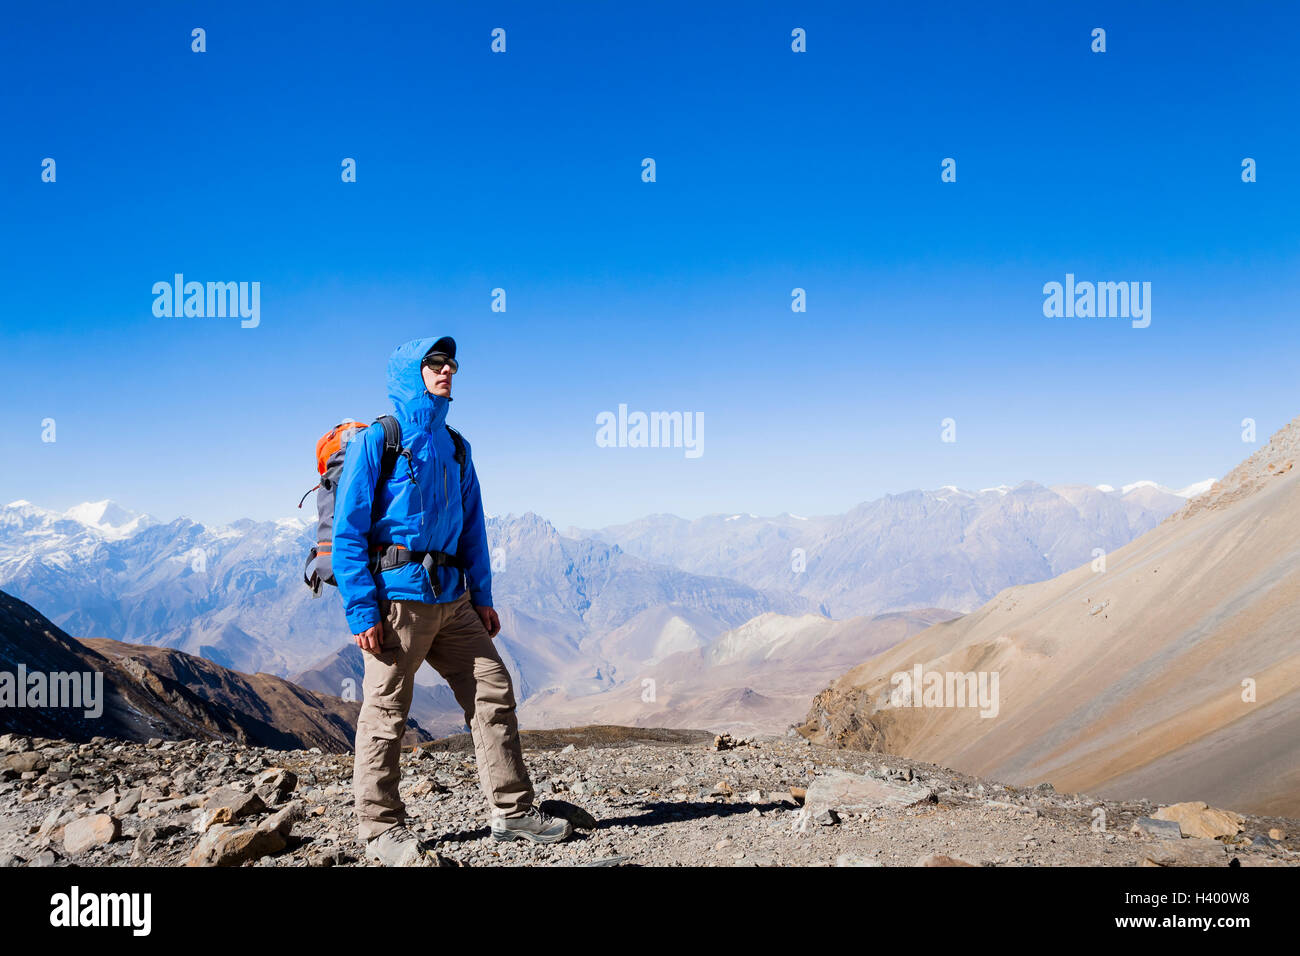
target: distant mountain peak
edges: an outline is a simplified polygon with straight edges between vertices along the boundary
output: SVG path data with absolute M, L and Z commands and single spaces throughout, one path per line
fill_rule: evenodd
M 1165 491 L 1169 490 L 1160 485 L 1156 482 L 1149 480 L 1140 480 L 1122 486 L 1120 490 L 1122 494 L 1127 494 L 1136 489 L 1147 487 Z
M 64 516 L 96 530 L 110 537 L 121 537 L 132 534 L 144 527 L 156 523 L 151 516 L 127 509 L 108 499 L 83 503 L 68 509 Z
M 1209 491 L 1215 483 L 1216 479 L 1210 478 L 1195 483 L 1175 492 L 1178 496 L 1189 499 L 1196 497 Z

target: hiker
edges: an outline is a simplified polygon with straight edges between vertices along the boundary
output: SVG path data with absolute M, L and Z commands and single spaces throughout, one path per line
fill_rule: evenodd
M 399 792 L 401 745 L 419 666 L 427 660 L 449 684 L 471 728 L 480 783 L 492 812 L 492 838 L 550 843 L 570 837 L 570 823 L 541 813 L 523 760 L 511 680 L 493 641 L 501 626 L 492 604 L 490 560 L 480 490 L 468 443 L 445 423 L 451 401 L 451 382 L 458 368 L 453 338 L 419 339 L 396 348 L 388 363 L 388 388 L 396 413 L 387 423 L 377 422 L 348 441 L 335 498 L 332 565 L 350 628 L 364 657 L 364 695 L 356 735 L 354 773 L 355 807 L 368 858 L 390 866 L 429 865 L 433 847 L 409 830 Z M 400 427 L 400 449 L 390 475 L 380 481 L 382 456 L 396 434 L 393 418 Z

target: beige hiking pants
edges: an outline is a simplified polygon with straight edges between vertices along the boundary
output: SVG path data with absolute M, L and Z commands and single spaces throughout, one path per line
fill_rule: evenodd
M 456 600 L 442 605 L 402 599 L 381 603 L 383 644 L 379 656 L 364 651 L 363 700 L 357 727 L 354 768 L 354 795 L 361 839 L 368 840 L 405 821 L 405 808 L 398 795 L 401 743 L 413 695 L 415 673 L 426 659 L 449 684 L 471 728 L 481 789 L 496 815 L 521 816 L 534 802 L 534 794 L 522 756 L 511 679 L 467 592 Z

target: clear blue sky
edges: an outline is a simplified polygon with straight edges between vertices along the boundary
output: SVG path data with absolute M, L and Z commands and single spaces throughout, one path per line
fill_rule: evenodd
M 926 4 L 488 4 L 413 3 L 10 5 L 0 37 L 0 400 L 0 502 L 22 497 L 55 509 L 104 496 L 167 519 L 183 513 L 205 521 L 286 516 L 314 480 L 313 441 L 337 419 L 385 412 L 384 365 L 393 346 L 416 336 L 454 334 L 462 352 L 451 420 L 473 443 L 489 513 L 536 511 L 559 524 L 597 525 L 656 512 L 832 513 L 887 492 L 949 484 L 976 488 L 1026 479 L 1119 484 L 1144 477 L 1175 486 L 1223 473 L 1257 447 L 1240 442 L 1240 419 L 1256 418 L 1261 439 L 1300 412 L 1297 348 L 1300 10 L 1294 3 L 1154 3 Z M 261 326 L 242 330 L 237 319 L 155 318 L 151 286 L 179 272 L 199 281 L 260 281 Z M 1152 321 L 1044 318 L 1042 285 L 1070 272 L 1082 279 L 1151 281 Z M 704 413 L 704 451 L 597 448 L 595 415 L 618 407 Z M 342 158 L 358 160 L 358 183 L 340 182 Z M 1258 183 L 1241 183 L 1242 158 L 1258 160 Z M 957 159 L 958 182 L 940 183 L 942 158 Z M 207 53 L 190 52 L 192 27 L 207 29 Z M 507 53 L 489 51 L 492 28 L 507 29 Z M 807 30 L 808 53 L 790 52 L 792 28 Z M 1090 52 L 1092 28 L 1107 29 L 1107 53 Z M 938 440 L 943 418 L 957 419 L 957 443 Z M 807 289 L 808 312 L 789 310 L 793 287 Z M 492 288 L 507 289 L 508 312 L 490 311 Z M 57 183 L 40 182 L 42 158 L 57 160 Z M 641 182 L 642 158 L 656 159 L 658 182 Z M 57 442 L 40 442 L 44 418 L 57 420 Z

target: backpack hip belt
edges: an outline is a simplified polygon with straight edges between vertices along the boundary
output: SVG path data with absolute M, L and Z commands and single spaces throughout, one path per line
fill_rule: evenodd
M 397 544 L 372 546 L 369 561 L 369 566 L 372 574 L 409 564 L 420 564 L 427 573 L 435 598 L 440 597 L 442 593 L 434 569 L 438 567 L 454 567 L 464 572 L 464 566 L 459 557 L 443 551 L 413 551 Z

